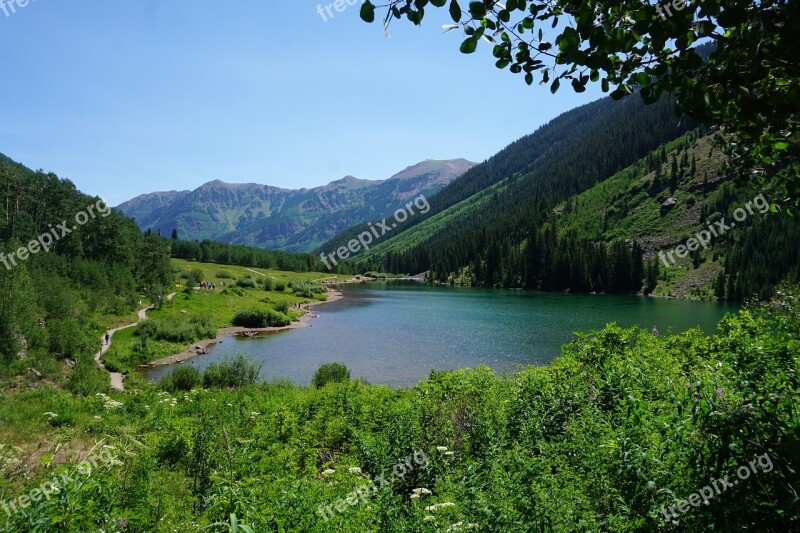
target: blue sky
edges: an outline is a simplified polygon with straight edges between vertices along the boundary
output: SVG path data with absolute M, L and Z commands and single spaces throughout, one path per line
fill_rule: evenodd
M 3 57 L 0 78 L 0 152 L 32 168 L 55 172 L 88 193 L 100 195 L 114 205 L 145 192 L 192 189 L 208 181 L 255 182 L 289 188 L 316 187 L 349 174 L 363 179 L 383 179 L 420 160 L 464 157 L 479 162 L 566 110 L 602 96 L 597 86 L 578 96 L 567 85 L 554 97 L 546 86 L 527 87 L 519 76 L 495 69 L 488 44 L 470 56 L 459 53 L 459 32 L 443 33 L 440 25 L 448 22 L 446 11 L 430 10 L 422 27 L 396 21 L 387 40 L 379 23 L 367 24 L 359 20 L 357 4 L 323 22 L 314 0 L 212 2 L 204 0 L 83 0 L 79 2 L 36 0 L 7 17 L 0 10 L 0 47 Z

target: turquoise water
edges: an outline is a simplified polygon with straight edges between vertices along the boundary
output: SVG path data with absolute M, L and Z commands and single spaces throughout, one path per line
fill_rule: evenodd
M 586 332 L 614 322 L 624 326 L 638 325 L 649 330 L 655 325 L 661 333 L 682 331 L 697 326 L 710 333 L 715 333 L 717 323 L 726 313 L 735 311 L 738 307 L 725 304 L 629 296 L 593 295 L 574 295 L 512 290 L 459 288 L 425 285 L 413 282 L 391 282 L 347 286 L 342 289 L 344 299 L 314 307 L 318 317 L 311 320 L 311 327 L 275 333 L 254 339 L 229 338 L 209 350 L 209 354 L 186 362 L 202 371 L 209 364 L 241 350 L 262 365 L 261 374 L 266 380 L 287 379 L 307 385 L 320 364 L 334 361 L 343 362 L 350 368 L 353 377 L 360 376 L 371 382 L 397 387 L 411 385 L 427 377 L 431 369 L 441 370 L 488 365 L 498 372 L 514 369 L 515 365 L 546 365 L 560 353 L 560 346 L 574 339 L 574 332 Z M 156 379 L 170 369 L 160 368 L 146 372 L 147 379 Z

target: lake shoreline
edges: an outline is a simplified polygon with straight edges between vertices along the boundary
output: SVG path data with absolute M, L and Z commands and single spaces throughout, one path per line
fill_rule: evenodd
M 229 338 L 234 336 L 255 337 L 261 334 L 304 328 L 310 326 L 309 321 L 316 316 L 311 309 L 314 306 L 341 300 L 344 296 L 341 292 L 329 287 L 327 291 L 327 300 L 304 303 L 300 307 L 307 312 L 296 321 L 287 326 L 259 328 L 229 327 L 220 329 L 216 337 L 195 342 L 180 353 L 155 360 L 147 364 L 139 366 L 136 370 L 145 370 L 178 364 L 208 353 L 208 348 Z

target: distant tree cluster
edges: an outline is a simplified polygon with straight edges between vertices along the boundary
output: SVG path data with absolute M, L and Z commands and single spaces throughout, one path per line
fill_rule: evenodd
M 264 268 L 298 272 L 321 271 L 326 270 L 319 258 L 309 254 L 302 254 L 287 252 L 279 250 L 267 250 L 241 245 L 235 245 L 206 240 L 200 242 L 172 239 L 171 244 L 171 252 L 173 257 L 192 261 L 207 262 Z

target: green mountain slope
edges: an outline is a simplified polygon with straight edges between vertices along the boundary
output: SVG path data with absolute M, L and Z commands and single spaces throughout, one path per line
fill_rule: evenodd
M 785 275 L 797 281 L 800 258 L 800 227 L 790 219 L 768 212 L 768 204 L 776 200 L 766 190 L 762 194 L 747 187 L 739 187 L 725 174 L 722 154 L 714 146 L 712 136 L 693 132 L 649 154 L 644 159 L 589 190 L 559 205 L 554 211 L 559 236 L 573 235 L 596 242 L 634 240 L 642 247 L 644 260 L 658 266 L 658 281 L 652 293 L 661 295 L 740 300 L 754 295 L 769 297 L 773 288 Z M 674 250 L 705 230 L 701 237 L 708 240 L 704 247 L 701 242 L 681 257 Z M 721 233 L 720 225 L 731 228 Z
M 211 239 L 227 243 L 299 251 L 308 251 L 348 227 L 394 212 L 395 207 L 420 194 L 432 195 L 473 166 L 469 161 L 459 159 L 439 161 L 428 160 L 409 167 L 387 180 L 379 181 L 361 180 L 350 176 L 313 189 L 290 190 L 256 184 L 229 184 L 218 180 L 207 183 L 193 191 L 173 191 L 143 195 L 120 205 L 119 210 L 136 219 L 142 229 L 152 229 L 168 235 L 175 228 L 182 239 L 195 240 Z
M 493 201 L 491 212 L 475 212 L 453 224 L 427 233 L 436 234 L 437 238 L 425 244 L 426 250 L 415 250 L 409 256 L 398 258 L 397 267 L 406 272 L 421 272 L 430 269 L 436 258 L 450 258 L 462 263 L 471 259 L 479 251 L 473 248 L 469 253 L 462 253 L 466 248 L 457 242 L 467 235 L 483 231 L 485 227 L 495 226 L 506 232 L 506 226 L 519 226 L 521 221 L 537 219 L 552 205 L 591 186 L 632 163 L 662 143 L 674 139 L 692 127 L 691 122 L 677 120 L 671 101 L 665 98 L 648 107 L 637 99 L 629 99 L 617 102 L 609 99 L 601 99 L 558 116 L 532 134 L 519 139 L 487 160 L 473 168 L 429 199 L 431 209 L 426 215 L 418 214 L 399 226 L 393 236 L 420 224 L 493 185 L 508 179 L 506 192 Z M 362 231 L 365 227 L 356 227 L 344 232 L 317 249 L 318 253 L 334 250 Z M 383 249 L 387 253 L 398 253 L 391 246 Z M 433 253 L 434 247 L 442 253 Z M 382 258 L 384 252 L 375 252 Z
M 659 295 L 740 300 L 751 296 L 770 297 L 776 284 L 787 276 L 796 282 L 800 273 L 800 227 L 787 218 L 766 212 L 773 198 L 736 185 L 724 174 L 722 154 L 714 148 L 712 137 L 697 129 L 659 147 L 635 163 L 586 190 L 557 203 L 536 219 L 498 227 L 494 219 L 505 214 L 497 207 L 514 199 L 513 178 L 508 178 L 380 243 L 359 258 L 361 269 L 395 272 L 418 272 L 423 270 L 406 270 L 410 260 L 436 256 L 440 247 L 463 254 L 460 263 L 447 257 L 431 262 L 432 277 L 439 281 L 463 284 L 583 292 L 641 292 Z M 485 224 L 482 229 L 470 230 L 470 223 Z M 707 242 L 697 240 L 698 234 Z

